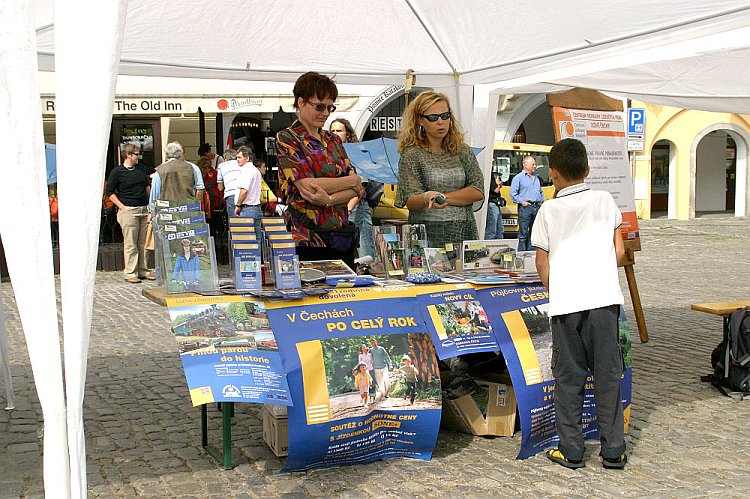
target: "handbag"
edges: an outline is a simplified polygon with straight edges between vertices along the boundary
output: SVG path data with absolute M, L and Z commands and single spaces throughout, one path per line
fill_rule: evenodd
M 305 215 L 289 205 L 287 211 L 291 217 L 297 220 L 312 233 L 317 234 L 328 248 L 343 252 L 348 252 L 354 250 L 359 247 L 359 228 L 354 224 L 345 220 L 344 224 L 339 228 L 327 230 L 318 227 Z

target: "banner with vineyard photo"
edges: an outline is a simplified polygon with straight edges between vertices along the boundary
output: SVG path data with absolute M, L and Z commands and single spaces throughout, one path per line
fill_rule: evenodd
M 368 462 L 391 457 L 407 457 L 430 459 L 437 437 L 441 414 L 441 394 L 438 363 L 434 348 L 421 317 L 412 291 L 400 290 L 386 292 L 376 289 L 351 288 L 331 291 L 323 300 L 319 296 L 288 303 L 268 303 L 268 315 L 277 337 L 294 404 L 288 409 L 289 425 L 288 457 L 283 471 L 305 471 L 310 469 Z
M 240 296 L 193 296 L 186 298 L 166 298 L 173 332 L 176 338 L 193 406 L 214 402 L 248 402 L 290 405 L 289 389 L 283 369 L 274 333 L 271 329 L 264 300 L 249 300 Z

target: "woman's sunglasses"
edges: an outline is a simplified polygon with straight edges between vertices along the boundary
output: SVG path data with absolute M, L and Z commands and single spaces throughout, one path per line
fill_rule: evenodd
M 422 117 L 426 119 L 430 122 L 436 122 L 438 119 L 447 120 L 451 118 L 451 111 L 446 111 L 446 112 L 439 114 L 419 115 Z
M 314 107 L 315 111 L 320 113 L 326 110 L 330 113 L 334 113 L 337 108 L 334 104 L 327 105 L 324 103 L 315 103 L 310 101 L 306 101 L 308 104 Z

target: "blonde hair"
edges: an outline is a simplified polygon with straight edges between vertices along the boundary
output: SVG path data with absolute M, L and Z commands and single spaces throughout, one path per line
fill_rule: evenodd
M 453 113 L 448 99 L 446 95 L 439 93 L 428 91 L 420 94 L 406 108 L 402 117 L 402 127 L 398 137 L 398 150 L 400 154 L 409 147 L 416 146 L 424 148 L 428 147 L 427 135 L 419 122 L 421 115 L 425 114 L 428 108 L 439 102 L 445 102 L 451 114 L 451 118 L 448 133 L 444 138 L 442 145 L 448 153 L 455 155 L 459 153 L 464 146 L 464 133 L 460 130 L 460 126 Z

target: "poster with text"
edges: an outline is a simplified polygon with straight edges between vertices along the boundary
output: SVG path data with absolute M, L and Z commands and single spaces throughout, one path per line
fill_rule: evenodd
M 332 291 L 329 295 L 283 304 L 268 303 L 268 315 L 277 337 L 294 404 L 289 409 L 289 446 L 284 471 L 304 471 L 316 468 L 368 462 L 393 457 L 430 459 L 437 437 L 441 414 L 441 392 L 437 356 L 411 292 L 407 290 L 350 288 Z
M 622 233 L 624 240 L 635 239 L 639 235 L 625 130 L 625 120 L 624 113 L 619 111 L 602 111 L 584 110 L 553 107 L 556 139 L 574 138 L 579 140 L 586 146 L 588 157 L 590 172 L 585 182 L 591 188 L 610 192 L 623 216 Z
M 196 296 L 185 298 L 166 298 L 173 332 L 177 341 L 193 406 L 215 402 L 247 402 L 291 405 L 289 392 L 274 334 L 270 327 L 265 305 L 262 300 L 247 300 L 240 296 Z
M 486 312 L 476 295 L 476 291 L 471 288 L 417 295 L 417 299 L 425 322 L 431 335 L 439 358 L 444 359 L 457 356 L 463 354 L 499 350 L 499 346 Z
M 557 443 L 553 400 L 555 383 L 551 368 L 552 350 L 552 333 L 549 326 L 548 307 L 548 293 L 542 285 L 478 289 L 477 294 L 488 314 L 507 364 L 516 396 L 522 432 L 522 441 L 518 459 L 525 459 Z M 620 341 L 626 368 L 621 383 L 626 432 L 628 427 L 631 399 L 632 378 L 630 337 L 625 316 L 621 313 L 619 328 Z M 583 430 L 585 439 L 599 438 L 593 392 L 594 377 L 590 374 L 586 381 L 583 414 Z

